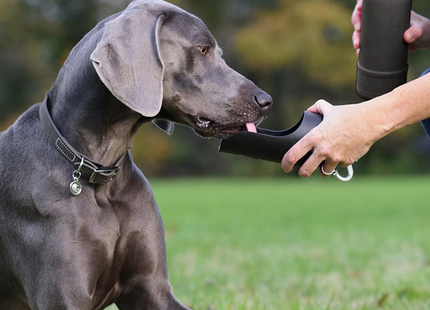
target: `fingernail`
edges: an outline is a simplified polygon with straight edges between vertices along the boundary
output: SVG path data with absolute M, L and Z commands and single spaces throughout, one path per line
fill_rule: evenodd
M 413 33 L 407 32 L 405 34 L 405 41 L 408 42 L 412 42 L 414 39 L 413 35 L 411 34 Z
M 290 167 L 285 165 L 286 166 L 282 165 L 282 169 L 283 169 L 285 173 L 290 173 L 292 170 Z
M 359 31 L 361 27 L 361 23 L 358 22 L 353 25 L 354 26 L 354 30 L 358 32 Z
M 353 46 L 356 48 L 360 47 L 359 46 L 359 39 L 355 38 L 353 40 Z
M 299 175 L 303 178 L 307 178 L 311 175 L 310 174 L 308 171 L 304 170 L 299 170 Z

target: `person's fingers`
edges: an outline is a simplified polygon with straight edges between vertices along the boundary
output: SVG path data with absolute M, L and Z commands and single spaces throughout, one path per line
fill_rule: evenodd
M 353 11 L 351 18 L 351 22 L 354 27 L 355 30 L 360 29 L 361 25 L 362 6 L 362 0 L 358 0 L 356 5 Z
M 305 135 L 302 139 L 295 144 L 284 156 L 282 162 L 282 166 L 285 172 L 290 172 L 295 164 L 300 159 L 310 151 L 312 150 L 312 146 L 310 143 L 308 135 Z M 322 114 L 323 116 L 324 111 L 331 105 L 326 100 L 320 99 L 310 107 L 306 110 L 314 113 Z
M 359 0 L 356 5 L 353 11 L 351 18 L 351 22 L 354 28 L 354 33 L 353 31 L 352 39 L 353 47 L 357 50 L 360 46 L 360 39 L 361 27 L 362 7 L 362 2 L 363 1 Z
M 320 99 L 317 101 L 311 106 L 307 109 L 307 111 L 324 115 L 332 106 L 330 103 L 323 99 Z
M 337 166 L 336 164 L 328 164 L 327 162 L 323 162 L 320 166 L 320 172 L 321 176 L 326 177 L 328 177 L 332 175 L 335 170 Z
M 422 37 L 423 33 L 423 32 L 422 28 L 414 26 L 412 26 L 404 33 L 403 37 L 405 41 L 405 42 L 409 44 L 409 50 L 413 51 L 419 49 L 419 45 L 418 40 Z
M 360 45 L 360 33 L 356 31 L 354 31 L 352 37 L 353 46 L 355 49 L 359 49 Z
M 284 156 L 281 164 L 284 171 L 288 173 L 292 171 L 295 164 L 303 157 L 309 152 L 313 151 L 314 145 L 315 147 L 317 141 L 322 140 L 314 133 L 311 131 L 295 144 Z M 313 153 L 306 161 L 299 170 L 299 175 L 306 178 L 310 176 L 318 167 L 325 158 L 319 155 Z M 324 100 L 320 98 L 315 104 L 308 108 L 309 112 L 317 113 L 323 115 L 328 112 L 334 107 L 331 104 Z M 330 165 L 326 168 L 329 169 Z M 334 163 L 334 167 L 336 166 Z
M 311 176 L 314 171 L 318 169 L 321 163 L 324 159 L 324 158 L 314 153 L 312 153 L 312 154 L 303 164 L 300 168 L 298 173 L 301 177 L 306 178 Z M 330 172 L 332 171 L 327 171 Z
M 414 26 L 411 26 L 404 34 L 404 40 L 408 43 L 412 43 L 416 41 L 418 39 L 422 37 L 423 33 L 423 32 L 422 28 Z
M 288 173 L 292 171 L 295 164 L 302 158 L 310 151 L 312 150 L 312 148 L 307 140 L 306 134 L 302 139 L 297 142 L 284 156 L 282 160 L 281 165 L 283 170 Z

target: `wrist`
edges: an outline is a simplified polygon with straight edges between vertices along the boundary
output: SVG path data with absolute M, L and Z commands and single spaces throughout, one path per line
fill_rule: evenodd
M 404 115 L 401 97 L 393 91 L 384 95 L 380 96 L 368 101 L 363 102 L 363 107 L 366 114 L 367 124 L 372 142 L 375 142 L 398 129 L 404 127 L 403 120 Z

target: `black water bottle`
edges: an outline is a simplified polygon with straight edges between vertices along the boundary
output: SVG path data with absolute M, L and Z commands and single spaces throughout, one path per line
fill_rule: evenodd
M 359 58 L 357 62 L 356 81 L 356 92 L 362 99 L 367 100 L 386 93 L 405 83 L 407 79 L 408 64 L 407 60 L 408 48 L 407 44 L 403 38 L 403 34 L 410 26 L 410 16 L 412 4 L 412 0 L 363 0 L 361 25 L 360 48 Z

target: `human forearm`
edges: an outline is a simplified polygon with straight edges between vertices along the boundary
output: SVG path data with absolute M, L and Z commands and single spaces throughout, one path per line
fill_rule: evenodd
M 378 140 L 384 136 L 404 127 L 430 117 L 430 75 L 426 75 L 409 82 L 384 95 L 362 103 L 364 107 L 367 111 L 373 125 L 373 129 L 376 135 L 374 139 Z

